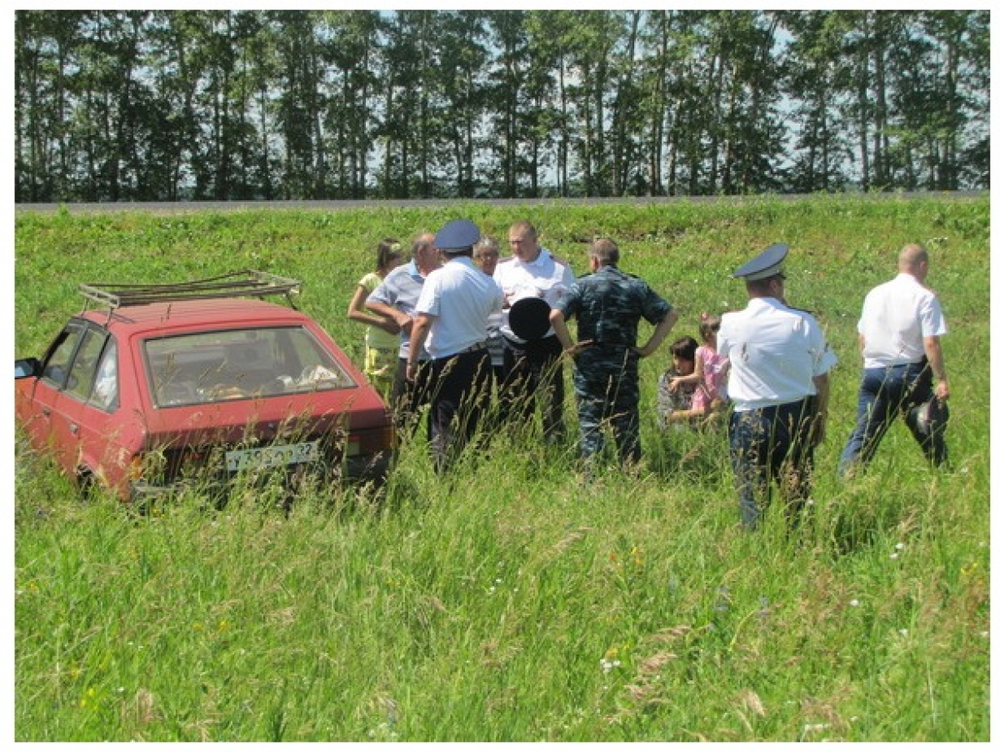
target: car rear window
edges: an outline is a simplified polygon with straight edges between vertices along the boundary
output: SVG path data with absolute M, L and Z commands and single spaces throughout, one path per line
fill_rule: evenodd
M 340 389 L 355 387 L 356 383 L 347 372 L 305 327 L 282 327 L 221 330 L 146 339 L 143 348 L 154 404 L 159 407 L 202 404 L 230 400 Z

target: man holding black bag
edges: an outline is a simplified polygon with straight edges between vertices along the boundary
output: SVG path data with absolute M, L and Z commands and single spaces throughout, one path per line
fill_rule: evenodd
M 576 279 L 570 267 L 539 244 L 536 230 L 530 222 L 520 220 L 509 227 L 508 240 L 512 254 L 497 265 L 494 276 L 504 291 L 504 308 L 500 331 L 504 346 L 504 380 L 500 387 L 502 418 L 508 426 L 523 426 L 531 420 L 537 405 L 541 406 L 544 437 L 549 442 L 559 441 L 565 433 L 563 414 L 565 390 L 561 358 L 562 348 L 548 322 L 548 310 L 561 300 Z
M 858 328 L 863 370 L 859 392 L 856 425 L 841 454 L 837 475 L 846 476 L 867 466 L 892 422 L 900 413 L 928 461 L 935 467 L 947 461 L 944 433 L 948 417 L 947 401 L 950 395 L 940 338 L 947 330 L 939 301 L 934 293 L 923 284 L 928 272 L 929 257 L 925 247 L 910 243 L 900 251 L 897 262 L 898 273 L 895 278 L 872 289 L 865 298 Z

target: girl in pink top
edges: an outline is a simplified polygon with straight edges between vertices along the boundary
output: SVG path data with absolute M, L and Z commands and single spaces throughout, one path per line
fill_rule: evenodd
M 728 400 L 726 388 L 729 366 L 729 359 L 717 353 L 716 344 L 717 334 L 721 321 L 720 316 L 701 313 L 700 330 L 702 343 L 695 352 L 695 366 L 692 374 L 675 378 L 676 384 L 696 384 L 697 388 L 692 398 L 691 409 L 692 413 L 708 416 L 724 407 Z

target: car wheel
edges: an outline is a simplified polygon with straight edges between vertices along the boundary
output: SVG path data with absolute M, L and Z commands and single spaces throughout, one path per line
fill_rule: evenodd
M 98 485 L 97 478 L 93 472 L 87 468 L 82 468 L 77 471 L 77 484 L 82 501 L 89 502 L 93 501 L 97 497 Z

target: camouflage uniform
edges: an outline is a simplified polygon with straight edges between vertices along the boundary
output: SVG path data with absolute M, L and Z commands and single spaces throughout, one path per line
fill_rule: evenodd
M 636 351 L 638 323 L 641 317 L 655 326 L 670 313 L 672 306 L 657 294 L 641 278 L 621 272 L 615 265 L 605 265 L 592 274 L 580 278 L 556 306 L 566 319 L 577 318 L 577 342 L 583 343 L 590 339 L 592 345 L 581 349 L 575 357 L 573 380 L 581 431 L 580 450 L 584 459 L 600 454 L 604 447 L 603 427 L 609 423 L 616 441 L 620 460 L 624 463 L 636 463 L 641 455 L 639 432 L 639 400 L 638 355 Z

